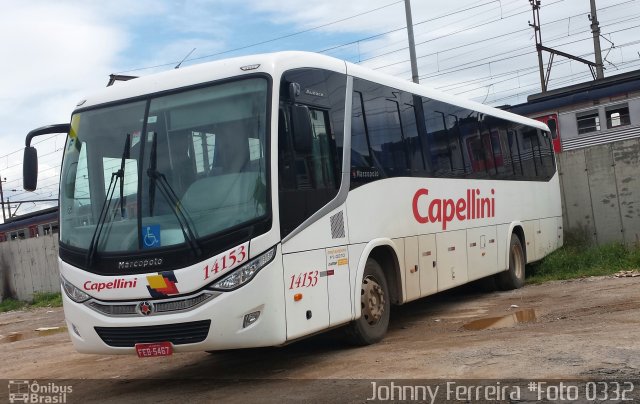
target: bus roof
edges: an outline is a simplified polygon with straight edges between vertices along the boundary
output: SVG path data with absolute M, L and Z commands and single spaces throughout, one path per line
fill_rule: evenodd
M 547 131 L 549 130 L 544 123 L 433 89 L 358 65 L 318 53 L 295 51 L 280 52 L 251 55 L 219 60 L 170 70 L 122 82 L 98 91 L 78 103 L 78 108 L 86 108 L 104 104 L 114 103 L 147 95 L 201 84 L 231 77 L 238 77 L 259 72 L 268 74 L 277 79 L 286 70 L 309 67 L 320 68 L 343 73 L 429 98 L 445 102 L 480 112 L 484 114 L 535 127 Z

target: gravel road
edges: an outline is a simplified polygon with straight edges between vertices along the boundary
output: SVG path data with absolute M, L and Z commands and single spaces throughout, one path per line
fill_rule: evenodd
M 42 385 L 48 379 L 84 379 L 67 381 L 75 387 L 67 398 L 67 403 L 98 399 L 109 402 L 173 402 L 177 397 L 228 402 L 244 402 L 257 399 L 261 402 L 313 402 L 340 401 L 365 402 L 372 393 L 371 380 L 462 379 L 583 379 L 636 380 L 635 391 L 640 390 L 640 277 L 630 278 L 598 277 L 528 286 L 511 292 L 472 293 L 468 290 L 456 290 L 394 308 L 389 333 L 381 343 L 363 348 L 354 348 L 344 344 L 338 330 L 283 347 L 223 352 L 176 354 L 170 357 L 142 359 L 132 356 L 104 356 L 75 353 L 66 333 L 62 308 L 18 311 L 0 314 L 0 379 L 38 379 Z

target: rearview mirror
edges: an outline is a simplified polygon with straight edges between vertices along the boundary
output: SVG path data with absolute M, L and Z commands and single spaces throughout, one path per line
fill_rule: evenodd
M 293 105 L 291 108 L 291 114 L 294 149 L 297 153 L 307 154 L 311 152 L 313 137 L 313 130 L 308 106 L 298 105 Z
M 23 188 L 27 191 L 35 191 L 37 186 L 38 168 L 38 163 L 37 150 L 33 147 L 29 146 L 24 148 L 23 165 Z
M 50 125 L 38 128 L 31 131 L 27 134 L 25 142 L 25 148 L 23 158 L 23 188 L 27 191 L 33 191 L 37 188 L 38 164 L 37 150 L 31 146 L 31 141 L 34 137 L 54 133 L 69 133 L 70 129 L 70 124 L 58 124 L 54 125 Z

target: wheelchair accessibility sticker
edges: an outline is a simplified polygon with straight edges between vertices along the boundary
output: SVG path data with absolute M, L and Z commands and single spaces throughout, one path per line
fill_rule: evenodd
M 142 228 L 143 248 L 153 248 L 161 246 L 160 231 L 160 225 L 150 225 L 144 226 Z

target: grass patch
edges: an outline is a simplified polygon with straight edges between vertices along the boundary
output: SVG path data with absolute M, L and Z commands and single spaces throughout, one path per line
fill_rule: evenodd
M 25 302 L 9 298 L 0 302 L 0 312 L 4 312 L 29 308 L 56 307 L 62 306 L 62 298 L 60 293 L 51 293 L 39 292 L 34 294 L 33 302 Z
M 640 267 L 640 248 L 628 248 L 618 242 L 601 246 L 590 246 L 570 245 L 562 247 L 538 262 L 531 265 L 528 269 L 527 283 L 532 284 L 541 283 L 552 280 L 562 280 L 593 276 L 611 275 L 622 270 L 632 270 Z
M 39 293 L 35 293 L 33 301 L 30 305 L 30 307 L 62 307 L 62 300 L 61 293 L 53 293 L 41 292 Z
M 9 311 L 18 310 L 26 306 L 27 304 L 28 303 L 24 302 L 9 298 L 4 300 L 0 303 L 0 312 L 5 312 Z

